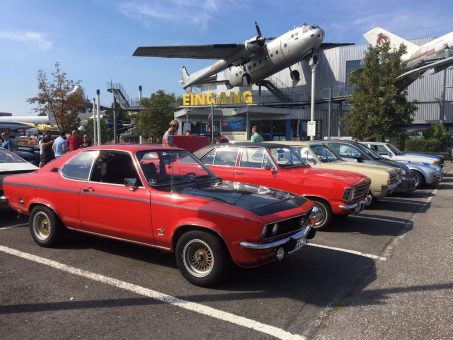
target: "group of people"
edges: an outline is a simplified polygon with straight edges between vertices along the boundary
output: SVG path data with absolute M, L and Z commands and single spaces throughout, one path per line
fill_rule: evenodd
M 179 127 L 179 123 L 177 120 L 173 120 L 169 123 L 169 127 L 164 134 L 162 140 L 162 146 L 176 146 L 173 140 L 173 136 L 178 134 Z M 256 143 L 260 143 L 264 141 L 263 137 L 259 134 L 259 130 L 257 126 L 253 126 L 251 130 L 252 134 L 250 140 L 252 142 Z M 214 143 L 216 144 L 225 143 L 229 143 L 229 139 L 217 132 L 214 136 Z M 185 134 L 187 136 L 191 136 L 193 131 L 187 130 Z
M 61 156 L 67 152 L 70 151 L 76 150 L 83 147 L 88 147 L 92 145 L 89 136 L 85 134 L 82 138 L 77 130 L 73 130 L 71 134 L 66 135 L 65 131 L 60 131 L 59 136 L 53 140 L 51 135 L 49 131 L 46 131 L 43 136 L 39 143 L 40 149 L 40 162 L 39 167 L 43 166 L 52 160 Z

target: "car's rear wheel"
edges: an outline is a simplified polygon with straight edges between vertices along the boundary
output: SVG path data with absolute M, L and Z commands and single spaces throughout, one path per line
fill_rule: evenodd
M 32 237 L 37 244 L 44 247 L 49 247 L 56 246 L 63 238 L 65 229 L 62 223 L 56 214 L 49 208 L 45 206 L 37 206 L 32 209 L 29 220 L 29 225 Z
M 424 185 L 425 183 L 424 177 L 419 171 L 413 170 L 415 171 L 411 171 L 411 172 L 415 179 L 415 188 L 417 189 Z
M 196 285 L 206 287 L 215 285 L 221 281 L 226 274 L 229 268 L 229 258 L 226 247 L 220 238 L 207 232 L 201 231 L 189 231 L 182 235 L 178 241 L 176 247 L 176 261 L 179 269 L 185 278 L 190 282 Z
M 328 228 L 331 223 L 333 219 L 333 213 L 329 204 L 325 201 L 321 199 L 317 198 L 309 198 L 314 202 L 314 206 L 318 207 L 320 211 L 319 212 L 320 217 L 318 221 L 314 224 L 314 228 L 318 230 L 320 230 Z

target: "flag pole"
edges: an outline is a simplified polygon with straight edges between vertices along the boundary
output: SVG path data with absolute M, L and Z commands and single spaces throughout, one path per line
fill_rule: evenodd
M 213 143 L 214 139 L 214 121 L 213 108 L 213 104 L 211 104 L 211 140 Z

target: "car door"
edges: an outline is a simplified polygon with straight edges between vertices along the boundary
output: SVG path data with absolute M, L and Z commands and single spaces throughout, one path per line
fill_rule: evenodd
M 266 148 L 260 148 L 242 148 L 240 155 L 240 160 L 234 172 L 234 181 L 236 181 L 250 184 L 261 185 L 271 187 L 276 187 L 277 171 L 267 152 Z
M 239 147 L 229 146 L 221 146 L 212 149 L 209 153 L 202 157 L 201 161 L 209 167 L 216 175 L 224 180 L 230 181 L 234 181 L 234 173 L 239 151 Z
M 90 178 L 82 188 L 79 197 L 79 205 L 80 217 L 83 228 L 92 232 L 147 243 L 152 242 L 153 238 L 152 232 L 150 202 L 150 191 L 142 185 L 131 154 L 123 151 L 101 150 L 93 165 Z M 136 178 L 136 187 L 131 187 L 124 184 L 126 178 Z

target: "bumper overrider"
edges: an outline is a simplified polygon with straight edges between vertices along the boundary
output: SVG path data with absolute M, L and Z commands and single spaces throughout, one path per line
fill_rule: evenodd
M 6 205 L 8 204 L 8 200 L 7 197 L 2 195 L 1 197 L 0 195 L 0 206 L 2 205 Z

